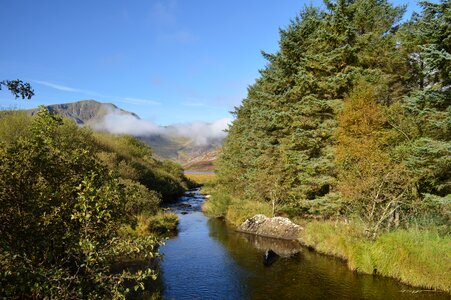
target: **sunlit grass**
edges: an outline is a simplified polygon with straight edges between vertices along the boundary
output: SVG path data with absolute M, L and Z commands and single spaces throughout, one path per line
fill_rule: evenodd
M 196 184 L 203 185 L 205 184 L 214 182 L 216 178 L 216 174 L 185 174 L 186 177 L 192 181 L 194 181 Z
M 215 191 L 203 206 L 203 211 L 210 217 L 223 217 L 227 222 L 237 226 L 241 224 L 247 219 L 259 214 L 263 214 L 270 217 L 272 213 L 271 206 L 267 203 L 257 201 L 243 200 L 239 200 L 233 199 L 225 193 Z
M 405 230 L 398 230 L 383 234 L 373 241 L 366 238 L 363 234 L 362 226 L 324 221 L 312 221 L 306 225 L 300 236 L 303 243 L 314 248 L 316 251 L 346 259 L 350 269 L 369 274 L 374 273 L 398 279 L 405 283 L 426 288 L 439 289 L 451 292 L 451 235 L 441 236 L 437 232 L 413 229 Z
M 123 235 L 139 237 L 151 235 L 164 236 L 168 233 L 175 232 L 179 221 L 178 216 L 174 213 L 160 211 L 154 215 L 146 213 L 142 213 L 136 216 L 136 225 L 133 227 L 129 225 L 123 225 L 120 230 Z

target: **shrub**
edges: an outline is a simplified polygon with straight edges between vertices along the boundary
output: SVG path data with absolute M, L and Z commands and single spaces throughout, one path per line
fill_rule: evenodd
M 7 144 L 2 144 L 0 148 L 0 282 L 0 297 L 68 299 L 85 298 L 122 298 L 127 292 L 126 283 L 136 282 L 138 287 L 142 286 L 142 281 L 150 277 L 155 278 L 156 274 L 151 268 L 134 272 L 125 269 L 120 272 L 113 272 L 111 266 L 120 258 L 140 255 L 147 259 L 156 256 L 155 246 L 159 243 L 154 237 L 135 238 L 118 236 L 118 230 L 121 225 L 130 221 L 129 216 L 124 211 L 126 203 L 127 192 L 115 177 L 94 158 L 91 131 L 82 129 L 51 114 L 45 109 L 41 109 L 30 125 L 28 134 L 19 134 Z

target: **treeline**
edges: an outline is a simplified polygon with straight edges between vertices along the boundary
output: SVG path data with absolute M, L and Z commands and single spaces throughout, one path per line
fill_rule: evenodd
M 406 6 L 395 6 L 384 0 L 339 0 L 325 2 L 325 10 L 308 6 L 284 29 L 280 30 L 279 50 L 275 54 L 263 53 L 268 62 L 261 75 L 248 90 L 248 95 L 234 112 L 236 119 L 229 128 L 220 159 L 216 192 L 207 207 L 213 214 L 233 217 L 233 207 L 246 207 L 246 203 L 268 203 L 276 214 L 284 214 L 292 217 L 356 219 L 364 223 L 367 236 L 376 237 L 380 232 L 413 224 L 420 226 L 439 226 L 442 232 L 449 233 L 451 218 L 451 141 L 451 8 L 448 0 L 437 3 L 421 2 L 422 12 L 414 14 L 409 21 L 401 23 Z
M 152 231 L 162 231 L 161 222 L 176 224 L 177 219 L 170 215 L 160 215 L 159 204 L 183 193 L 191 183 L 184 177 L 181 166 L 171 162 L 155 160 L 148 146 L 132 137 L 93 133 L 89 128 L 80 128 L 72 121 L 58 117 L 42 108 L 36 116 L 30 117 L 19 111 L 3 111 L 0 115 L 0 297 L 14 298 L 83 299 L 123 298 L 132 288 L 142 289 L 145 281 L 158 276 L 152 262 L 158 254 L 157 250 L 160 240 Z M 137 259 L 143 261 L 141 270 L 126 267 L 122 262 Z

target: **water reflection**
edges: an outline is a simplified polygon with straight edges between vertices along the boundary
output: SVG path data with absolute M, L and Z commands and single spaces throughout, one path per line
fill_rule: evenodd
M 404 285 L 392 279 L 369 275 L 358 274 L 349 270 L 343 261 L 331 257 L 320 255 L 301 246 L 295 242 L 254 236 L 235 232 L 220 220 L 210 219 L 208 225 L 211 237 L 220 242 L 227 250 L 237 264 L 245 270 L 248 275 L 244 284 L 248 290 L 248 294 L 251 299 L 450 299 L 446 294 L 426 292 L 422 293 L 413 293 L 415 289 Z M 268 248 L 278 253 L 282 257 L 269 267 L 265 267 L 262 263 L 262 255 Z
M 300 246 L 294 242 L 260 237 L 236 232 L 220 220 L 206 218 L 200 211 L 200 205 L 204 200 L 198 191 L 193 191 L 190 196 L 183 197 L 180 202 L 171 206 L 180 216 L 179 232 L 176 237 L 167 241 L 166 245 L 161 248 L 165 258 L 161 265 L 165 299 L 401 299 L 449 299 L 448 295 L 430 292 L 413 294 L 414 289 L 404 285 L 394 280 L 377 276 L 357 274 L 349 270 L 343 262 L 337 259 L 320 255 Z M 263 253 L 270 248 L 281 257 L 270 266 L 266 268 L 262 262 Z

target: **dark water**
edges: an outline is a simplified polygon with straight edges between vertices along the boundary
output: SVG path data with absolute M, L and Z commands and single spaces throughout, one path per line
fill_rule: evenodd
M 220 220 L 208 219 L 199 209 L 204 200 L 203 196 L 196 190 L 180 199 L 179 203 L 170 206 L 180 217 L 179 232 L 177 236 L 167 241 L 161 249 L 165 256 L 161 268 L 165 299 L 334 299 L 449 299 L 449 295 L 435 292 L 423 291 L 401 284 L 395 280 L 377 276 L 357 274 L 349 270 L 343 262 L 337 259 L 321 255 L 302 247 L 293 242 L 259 237 L 237 233 Z M 281 256 L 269 266 L 263 265 L 263 256 L 268 247 Z

